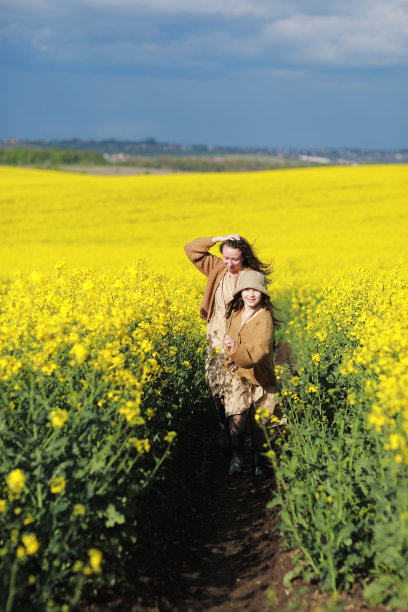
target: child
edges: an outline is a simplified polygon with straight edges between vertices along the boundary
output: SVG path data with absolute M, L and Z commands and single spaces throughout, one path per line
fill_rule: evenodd
M 229 469 L 229 475 L 237 475 L 243 470 L 245 442 L 245 430 L 247 421 L 252 445 L 255 478 L 260 479 L 266 476 L 265 460 L 261 454 L 264 440 L 263 432 L 255 421 L 255 410 L 262 406 L 272 414 L 277 412 L 277 394 L 278 388 L 274 369 L 273 354 L 273 337 L 274 327 L 279 328 L 281 322 L 275 317 L 263 274 L 252 270 L 244 270 L 241 274 L 231 300 L 227 306 L 226 313 L 227 322 L 224 343 L 226 354 L 224 366 L 225 372 L 225 411 L 229 421 L 232 446 L 232 457 Z M 287 421 L 278 414 L 281 423 Z

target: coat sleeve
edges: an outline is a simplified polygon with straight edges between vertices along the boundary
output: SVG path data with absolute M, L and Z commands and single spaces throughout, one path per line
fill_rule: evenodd
M 213 245 L 211 237 L 209 238 L 199 238 L 185 245 L 184 249 L 189 259 L 197 268 L 201 272 L 208 277 L 209 275 L 216 266 L 220 264 L 221 259 L 218 257 L 209 253 L 209 250 Z
M 268 311 L 268 316 L 264 316 L 257 324 L 251 335 L 251 341 L 236 345 L 234 352 L 228 353 L 232 361 L 242 368 L 254 368 L 265 357 L 269 355 L 273 339 L 273 323 Z

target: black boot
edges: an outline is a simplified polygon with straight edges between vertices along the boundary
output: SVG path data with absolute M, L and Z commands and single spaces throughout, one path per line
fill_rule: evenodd
M 253 474 L 254 480 L 260 481 L 265 479 L 270 475 L 269 463 L 266 457 L 264 456 L 262 447 L 258 446 L 254 446 L 252 451 L 253 465 Z
M 216 440 L 217 445 L 222 451 L 229 452 L 231 448 L 231 443 L 228 420 L 225 414 L 225 409 L 224 405 L 219 397 L 214 397 L 214 401 L 218 414 L 219 421 L 219 425 Z
M 240 434 L 231 434 L 232 456 L 229 468 L 229 475 L 234 476 L 239 474 L 242 472 L 244 464 L 245 442 L 245 436 L 246 438 L 245 432 Z

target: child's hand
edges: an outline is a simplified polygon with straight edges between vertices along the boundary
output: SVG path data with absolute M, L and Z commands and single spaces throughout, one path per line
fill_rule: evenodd
M 224 345 L 229 352 L 234 352 L 236 344 L 234 340 L 228 335 L 225 335 L 224 338 Z

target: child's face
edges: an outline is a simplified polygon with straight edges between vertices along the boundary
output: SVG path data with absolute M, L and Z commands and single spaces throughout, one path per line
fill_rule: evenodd
M 241 295 L 243 300 L 246 307 L 253 309 L 257 307 L 260 302 L 262 297 L 262 293 L 255 289 L 250 288 L 242 290 Z

